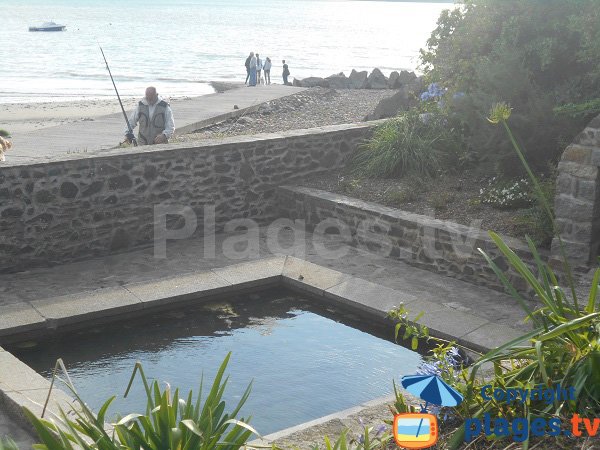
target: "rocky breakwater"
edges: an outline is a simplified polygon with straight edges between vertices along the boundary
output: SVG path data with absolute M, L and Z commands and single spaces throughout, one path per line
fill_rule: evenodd
M 320 87 L 338 89 L 400 89 L 408 85 L 413 85 L 421 80 L 415 73 L 404 70 L 400 72 L 396 71 L 391 72 L 389 77 L 384 76 L 380 69 L 376 68 L 369 74 L 368 71 L 356 71 L 354 68 L 348 77 L 342 72 L 330 76 L 325 78 L 317 77 L 310 77 L 302 79 L 294 79 L 293 85 L 299 87 Z
M 376 67 L 370 74 L 366 71 L 357 71 L 353 69 L 348 77 L 342 72 L 325 78 L 315 77 L 310 77 L 302 79 L 294 79 L 293 86 L 313 88 L 317 87 L 341 90 L 348 89 L 393 90 L 398 90 L 395 94 L 380 101 L 373 112 L 365 116 L 363 120 L 368 121 L 393 117 L 402 111 L 406 111 L 418 104 L 418 96 L 425 87 L 421 77 L 417 76 L 414 72 L 404 71 L 392 71 L 388 78 Z

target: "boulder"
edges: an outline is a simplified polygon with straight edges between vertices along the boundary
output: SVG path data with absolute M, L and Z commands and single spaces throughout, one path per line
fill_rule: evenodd
M 294 78 L 292 85 L 296 87 L 301 87 L 301 80 Z
M 388 89 L 388 81 L 384 74 L 377 68 L 375 68 L 368 77 L 367 82 L 367 89 Z
M 335 89 L 348 89 L 350 86 L 350 82 L 349 78 L 345 76 L 343 72 L 338 73 L 340 74 L 335 74 L 330 76 L 325 79 L 329 83 L 329 87 Z
M 399 85 L 398 87 L 406 85 L 409 85 L 413 83 L 417 80 L 417 77 L 415 73 L 404 70 L 402 70 L 399 75 L 399 77 L 398 81 Z
M 389 97 L 382 99 L 376 107 L 373 113 L 370 114 L 365 117 L 365 121 L 382 119 L 396 116 L 399 112 L 406 111 L 418 103 L 416 97 L 412 91 L 405 87 L 400 89 L 397 93 Z
M 392 89 L 396 89 L 400 87 L 399 82 L 398 84 L 399 77 L 399 73 L 396 71 L 392 71 L 388 80 L 388 88 Z
M 309 77 L 298 81 L 300 87 L 305 87 L 309 88 L 314 87 L 325 87 L 325 88 L 329 87 L 329 82 L 325 79 L 318 77 Z
M 368 77 L 368 72 L 366 71 L 357 72 L 357 71 L 353 69 L 349 77 L 349 84 L 350 88 L 355 89 L 362 89 L 366 88 L 367 81 Z

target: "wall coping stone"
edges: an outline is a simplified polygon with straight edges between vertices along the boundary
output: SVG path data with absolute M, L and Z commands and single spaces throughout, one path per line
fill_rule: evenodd
M 219 139 L 208 139 L 196 142 L 178 143 L 98 150 L 88 152 L 68 153 L 60 154 L 40 162 L 22 161 L 10 158 L 10 153 L 8 153 L 7 161 L 0 163 L 0 175 L 3 168 L 20 167 L 40 168 L 53 163 L 84 160 L 100 160 L 122 156 L 127 157 L 135 155 L 169 153 L 175 151 L 197 151 L 203 149 L 225 149 L 232 145 L 243 143 L 251 143 L 259 141 L 267 142 L 280 140 L 286 138 L 304 137 L 313 135 L 332 134 L 354 130 L 362 130 L 371 128 L 385 122 L 385 120 L 372 121 L 355 123 L 324 126 L 312 128 L 291 130 L 283 132 L 233 136 Z
M 301 186 L 281 186 L 280 189 L 295 193 L 299 193 L 313 197 L 334 202 L 338 205 L 344 205 L 359 210 L 365 211 L 405 222 L 411 222 L 419 225 L 433 227 L 443 231 L 460 234 L 470 238 L 479 239 L 493 243 L 489 235 L 486 231 L 454 222 L 433 218 L 429 216 L 409 212 L 375 203 L 317 189 Z M 511 247 L 514 251 L 520 251 L 529 253 L 529 248 L 525 242 L 517 238 L 500 234 L 498 234 L 507 245 Z M 546 256 L 548 252 L 541 248 L 540 252 L 541 256 Z

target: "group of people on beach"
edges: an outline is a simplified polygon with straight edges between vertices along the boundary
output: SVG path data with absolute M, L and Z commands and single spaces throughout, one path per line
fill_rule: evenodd
M 263 61 L 258 53 L 250 52 L 250 53 L 245 62 L 246 72 L 246 78 L 245 83 L 249 86 L 254 86 L 262 84 L 271 84 L 270 72 L 272 67 L 271 59 L 267 56 L 264 62 Z M 289 85 L 288 78 L 290 74 L 288 66 L 285 60 L 282 60 L 283 68 L 282 74 L 284 85 Z

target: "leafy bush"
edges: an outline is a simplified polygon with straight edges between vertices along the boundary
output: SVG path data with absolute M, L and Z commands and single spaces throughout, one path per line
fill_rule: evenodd
M 515 221 L 520 232 L 525 235 L 529 236 L 535 245 L 546 248 L 550 246 L 555 233 L 554 226 L 554 212 L 552 208 L 552 216 L 549 216 L 544 207 L 544 202 L 539 196 L 540 194 L 533 192 L 533 203 L 531 207 L 523 211 L 516 217 Z M 541 194 L 545 197 L 547 203 L 552 207 L 555 193 L 556 178 L 555 174 L 540 181 Z
M 4 438 L 0 438 L 0 450 L 19 450 L 18 446 L 17 445 L 12 439 L 5 437 Z
M 409 202 L 415 201 L 418 197 L 416 192 L 412 189 L 396 189 L 391 191 L 387 192 L 385 197 L 387 202 L 393 205 L 399 206 Z
M 169 385 L 162 391 L 157 380 L 149 384 L 141 366 L 137 362 L 125 395 L 129 391 L 135 376 L 139 372 L 146 392 L 147 404 L 145 414 L 137 413 L 130 414 L 111 425 L 105 422 L 106 413 L 115 396 L 107 400 L 96 415 L 89 409 L 71 384 L 66 382 L 78 401 L 80 409 L 75 410 L 76 420 L 69 419 L 65 411 L 60 411 L 61 417 L 56 421 L 38 418 L 26 408 L 25 413 L 43 442 L 36 448 L 51 450 L 71 450 L 76 448 L 110 450 L 158 450 L 167 449 L 190 450 L 211 450 L 217 448 L 225 450 L 237 450 L 244 446 L 252 434 L 257 434 L 244 419 L 239 420 L 235 418 L 250 394 L 250 386 L 246 389 L 239 402 L 232 412 L 225 413 L 225 403 L 222 398 L 228 379 L 223 379 L 225 370 L 231 355 L 229 352 L 219 369 L 207 396 L 202 403 L 202 380 L 200 383 L 199 394 L 195 399 L 191 390 L 186 397 L 180 397 L 178 388 L 172 393 Z M 114 433 L 107 431 L 110 425 L 114 428 Z
M 446 210 L 449 204 L 453 202 L 455 198 L 454 194 L 447 192 L 440 192 L 430 199 L 430 204 L 435 210 L 440 211 Z
M 535 309 L 517 291 L 490 256 L 480 251 L 508 291 L 521 306 L 534 326 L 534 330 L 479 357 L 470 369 L 455 367 L 454 360 L 448 361 L 449 344 L 440 338 L 441 345 L 425 369 L 444 378 L 463 394 L 465 400 L 454 411 L 462 423 L 448 442 L 449 449 L 458 449 L 464 442 L 466 418 L 480 418 L 487 413 L 491 416 L 502 417 L 510 422 L 516 418 L 526 418 L 528 431 L 534 418 L 561 418 L 564 424 L 575 414 L 592 418 L 600 416 L 600 303 L 597 299 L 597 292 L 600 281 L 600 268 L 595 271 L 590 291 L 585 303 L 581 303 L 575 290 L 568 262 L 563 252 L 564 267 L 569 287 L 569 294 L 561 287 L 553 270 L 543 262 L 532 240 L 528 239 L 528 244 L 537 264 L 535 273 L 509 248 L 497 234 L 490 232 L 490 236 L 508 263 L 529 284 L 541 306 Z M 538 397 L 524 402 L 500 403 L 493 398 L 485 399 L 477 394 L 483 385 L 477 376 L 483 366 L 491 363 L 494 369 L 493 378 L 485 382 L 493 390 L 511 388 L 532 390 L 539 386 L 549 389 L 557 385 L 574 388 L 575 399 L 557 398 L 550 402 Z M 503 125 L 519 159 L 530 177 L 542 210 L 552 219 L 550 202 L 542 186 L 533 173 L 507 124 L 511 111 L 506 105 L 498 105 L 490 116 L 490 122 Z M 406 308 L 402 307 L 389 315 L 399 320 L 395 333 L 404 326 L 406 339 L 429 338 L 429 331 L 417 323 L 421 315 L 409 320 Z M 528 448 L 530 438 L 526 435 L 523 448 Z M 500 435 L 492 439 L 501 439 Z
M 356 438 L 348 438 L 348 430 L 342 432 L 338 438 L 332 443 L 328 437 L 325 437 L 325 445 L 322 447 L 318 445 L 313 446 L 311 450 L 386 450 L 391 439 L 391 434 L 386 426 L 382 424 L 378 427 L 371 427 L 365 426 L 361 435 Z
M 433 176 L 443 169 L 452 166 L 456 159 L 456 155 L 462 147 L 462 143 L 444 115 L 440 113 L 433 113 L 421 114 L 417 111 L 409 111 L 389 120 L 375 129 L 372 137 L 353 156 L 350 162 L 350 170 L 353 175 L 364 177 L 394 177 L 406 175 Z
M 585 109 L 590 113 L 577 116 L 555 115 L 553 109 L 569 103 L 577 104 L 596 97 L 600 89 L 600 71 L 597 62 L 600 58 L 600 11 L 595 0 L 463 0 L 461 7 L 442 13 L 425 49 L 421 49 L 421 65 L 429 82 L 438 82 L 451 92 L 465 92 L 461 110 L 463 121 L 468 126 L 467 135 L 469 146 L 480 154 L 503 174 L 514 176 L 518 161 L 506 136 L 501 130 L 491 128 L 484 118 L 491 104 L 501 100 L 509 101 L 519 112 L 511 117 L 512 127 L 521 138 L 529 160 L 535 168 L 544 167 L 547 161 L 556 161 L 566 144 L 578 133 L 594 112 L 594 108 Z
M 10 137 L 10 133 L 7 131 L 3 129 L 0 129 L 0 137 Z

